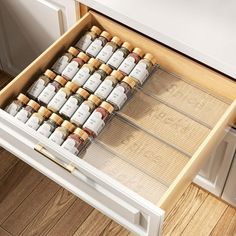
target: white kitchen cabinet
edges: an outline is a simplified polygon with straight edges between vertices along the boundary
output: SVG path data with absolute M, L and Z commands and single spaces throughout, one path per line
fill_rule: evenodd
M 211 156 L 206 162 L 194 180 L 194 182 L 203 188 L 207 190 L 216 196 L 221 197 L 227 178 L 234 156 L 236 149 L 236 133 L 235 129 L 231 129 L 225 136 L 222 141 L 219 142 L 211 154 Z
M 75 0 L 10 0 L 6 1 L 1 1 L 0 16 L 0 48 L 1 52 L 0 57 L 2 64 L 4 70 L 12 75 L 16 75 L 39 55 L 51 44 L 73 25 L 76 21 L 79 11 L 77 10 L 78 4 Z
M 235 182 L 236 178 L 236 152 L 234 158 L 228 177 L 224 188 L 224 190 L 222 195 L 222 199 L 236 207 L 236 186 Z

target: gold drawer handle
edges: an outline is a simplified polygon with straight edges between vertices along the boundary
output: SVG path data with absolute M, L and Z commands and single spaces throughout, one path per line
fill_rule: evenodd
M 41 145 L 39 144 L 37 144 L 34 148 L 34 150 L 38 152 L 52 161 L 63 168 L 71 173 L 75 170 L 75 168 L 72 164 L 68 164 L 63 162 L 54 156 Z

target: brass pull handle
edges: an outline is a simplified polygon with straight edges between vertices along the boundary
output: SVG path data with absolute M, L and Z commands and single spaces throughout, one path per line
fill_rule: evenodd
M 63 162 L 54 156 L 49 152 L 42 146 L 39 144 L 37 144 L 34 148 L 34 150 L 38 152 L 52 161 L 58 165 L 62 167 L 66 170 L 70 172 L 72 172 L 76 169 L 75 168 L 71 163 L 69 164 Z

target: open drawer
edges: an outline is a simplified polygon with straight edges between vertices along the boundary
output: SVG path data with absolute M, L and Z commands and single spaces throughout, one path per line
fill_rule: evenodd
M 77 24 L 50 47 L 6 87 L 0 92 L 0 145 L 8 150 L 91 205 L 132 231 L 140 235 L 160 235 L 165 212 L 168 212 L 194 178 L 214 147 L 219 142 L 236 119 L 236 84 L 229 79 L 139 34 L 109 19 L 94 12 L 88 12 Z M 4 111 L 4 106 L 14 97 L 26 89 L 38 75 L 51 66 L 54 60 L 65 50 L 77 40 L 80 33 L 93 25 L 98 25 L 112 34 L 118 36 L 124 41 L 128 41 L 144 50 L 155 55 L 162 69 L 158 69 L 142 88 L 138 89 L 133 97 L 121 111 L 115 114 L 109 123 L 98 137 L 80 158 L 73 155 L 19 122 Z M 184 79 L 179 78 L 168 72 L 176 74 Z

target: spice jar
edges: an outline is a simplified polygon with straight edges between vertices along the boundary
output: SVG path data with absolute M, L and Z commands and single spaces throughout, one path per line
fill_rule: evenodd
M 34 100 L 30 100 L 25 107 L 24 107 L 17 113 L 15 117 L 18 119 L 16 120 L 22 121 L 20 122 L 26 123 L 26 121 L 30 118 L 33 113 L 38 111 L 40 107 L 40 105 L 36 102 Z
M 87 49 L 86 52 L 90 57 L 96 57 L 101 50 L 106 44 L 109 40 L 110 41 L 112 36 L 107 32 L 105 31 L 103 31 L 98 38 L 95 39 L 90 45 Z
M 121 46 L 122 42 L 119 37 L 115 36 L 111 39 L 111 41 L 106 43 L 106 44 L 99 53 L 96 58 L 100 60 L 102 63 L 106 63 L 115 51 L 117 48 Z
M 118 70 L 122 72 L 124 75 L 128 75 L 139 61 L 143 56 L 144 55 L 143 51 L 139 48 L 134 48 L 134 49 L 127 57 L 122 63 L 119 67 Z
M 89 100 L 84 101 L 79 107 L 73 115 L 70 121 L 78 126 L 82 126 L 87 119 L 93 111 L 101 102 L 101 101 L 98 97 L 94 95 L 90 95 L 88 99 Z
M 107 98 L 110 93 L 114 88 L 118 82 L 122 80 L 123 76 L 124 75 L 120 72 L 116 70 L 113 70 L 111 74 L 105 78 L 105 79 L 100 85 L 97 89 L 94 94 L 100 98 L 100 99 L 105 100 Z
M 88 134 L 86 132 L 79 128 L 76 128 L 74 132 L 68 136 L 64 143 L 63 142 L 62 147 L 70 152 L 75 155 L 78 155 L 82 150 L 85 144 L 88 139 Z
M 28 103 L 30 99 L 26 96 L 24 94 L 20 93 L 17 97 L 17 99 L 11 102 L 5 109 L 6 112 L 13 116 L 15 116 L 20 109 Z
M 47 106 L 47 105 L 50 101 L 55 95 L 61 87 L 62 87 L 66 84 L 67 80 L 63 78 L 64 77 L 58 75 L 52 82 L 48 84 L 45 88 L 40 94 L 38 98 L 38 100 L 43 106 Z
M 119 110 L 130 96 L 131 96 L 132 90 L 136 84 L 135 80 L 134 80 L 130 77 L 126 76 L 121 82 L 122 83 L 117 84 L 117 85 L 110 94 L 106 100 L 107 101 L 113 105 L 114 105 L 115 109 L 115 110 Z
M 91 115 L 87 120 L 83 126 L 83 130 L 87 132 L 89 136 L 94 137 L 96 137 L 100 132 L 105 125 L 114 109 L 114 107 L 110 104 L 108 102 L 104 101 L 105 102 L 102 102 L 100 106 L 94 110 L 94 111 Z
M 38 111 L 38 112 L 33 113 L 31 117 L 30 117 L 26 123 L 27 126 L 35 130 L 37 130 L 41 124 L 42 124 L 44 120 L 49 118 L 51 114 L 51 111 L 46 108 L 42 106 L 41 106 Z
M 85 51 L 89 46 L 95 39 L 95 37 L 96 39 L 101 32 L 102 32 L 101 29 L 96 26 L 94 26 L 89 30 L 91 31 L 87 31 L 79 40 L 75 45 L 75 47 L 83 51 Z
M 98 69 L 101 64 L 99 60 L 94 58 L 91 58 L 88 62 L 88 63 L 83 65 L 81 69 L 79 70 L 73 78 L 72 81 L 75 82 L 81 86 L 84 85 L 84 84 L 87 80 L 93 73 L 96 69 Z
M 84 88 L 91 93 L 93 93 L 98 87 L 107 76 L 108 75 L 110 74 L 112 70 L 108 65 L 104 64 L 102 64 L 97 71 L 94 72 L 89 78 L 83 86 L 83 88 Z
M 45 121 L 44 121 L 42 125 L 38 128 L 37 132 L 44 136 L 48 138 L 56 128 L 62 124 L 63 120 L 60 116 L 54 113 L 49 117 L 49 119 Z
M 56 61 L 52 67 L 52 70 L 58 74 L 61 74 L 62 72 L 72 59 L 77 56 L 79 52 L 76 48 L 72 47 L 70 47 L 67 52 Z
M 63 71 L 62 74 L 62 76 L 68 80 L 71 80 L 78 71 L 80 67 L 82 67 L 84 63 L 86 63 L 89 59 L 89 55 L 88 57 L 85 53 L 81 52 L 80 52 L 77 57 L 72 59 L 72 60 L 66 67 Z
M 156 59 L 155 58 L 152 54 L 148 53 L 146 54 L 145 54 L 144 58 L 139 61 L 138 63 L 131 72 L 129 76 L 135 79 L 139 85 L 142 85 L 145 81 L 151 72 L 153 67 L 156 63 Z
M 132 50 L 133 48 L 133 46 L 129 43 L 128 42 L 124 42 L 121 47 L 122 48 L 117 49 L 115 52 L 110 58 L 107 63 L 112 69 L 117 69 L 124 60 Z
M 60 145 L 64 142 L 68 135 L 74 131 L 76 127 L 71 123 L 69 121 L 65 120 L 61 125 L 61 126 L 56 128 L 54 132 L 50 135 L 49 139 L 53 141 L 55 143 L 59 145 Z
M 48 83 L 56 77 L 56 74 L 52 71 L 48 69 L 44 72 L 44 74 L 39 77 L 30 87 L 27 92 L 27 95 L 31 98 L 35 100 L 37 100 L 37 98 L 39 95 L 48 84 Z
M 65 87 L 60 88 L 59 90 L 49 103 L 47 107 L 52 111 L 54 112 L 58 112 L 65 103 L 71 94 L 76 92 L 77 88 L 78 90 L 78 85 L 75 83 L 70 81 L 66 83 Z
M 70 119 L 71 117 L 78 108 L 82 103 L 83 101 L 87 99 L 90 94 L 84 89 L 83 88 L 79 88 L 76 93 L 70 96 L 70 97 L 62 107 L 59 112 L 61 116 L 67 118 L 65 119 Z

